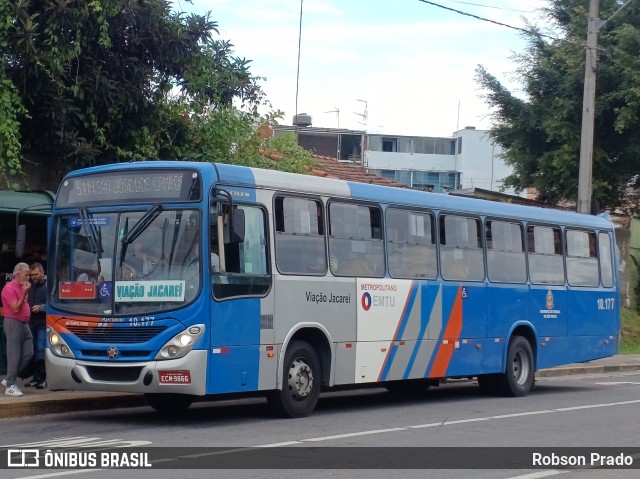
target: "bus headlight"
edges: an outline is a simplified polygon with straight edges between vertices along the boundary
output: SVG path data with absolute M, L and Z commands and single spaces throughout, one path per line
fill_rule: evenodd
M 69 358 L 73 358 L 74 356 L 69 347 L 62 338 L 56 331 L 51 328 L 47 328 L 48 339 L 52 352 L 57 356 Z
M 199 324 L 190 327 L 176 335 L 163 346 L 155 357 L 155 360 L 176 359 L 184 356 L 189 352 L 200 337 L 204 334 L 205 328 L 204 324 Z

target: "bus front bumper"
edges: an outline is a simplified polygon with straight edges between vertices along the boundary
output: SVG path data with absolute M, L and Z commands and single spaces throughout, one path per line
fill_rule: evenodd
M 50 390 L 72 390 L 105 391 L 140 393 L 175 393 L 204 396 L 206 389 L 207 350 L 192 350 L 183 358 L 159 361 L 133 362 L 93 362 L 55 356 L 48 347 L 45 352 L 47 380 Z

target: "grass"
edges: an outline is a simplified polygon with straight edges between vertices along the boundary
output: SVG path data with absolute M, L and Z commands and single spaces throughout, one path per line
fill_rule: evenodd
M 640 312 L 624 308 L 622 310 L 622 338 L 619 350 L 620 354 L 640 354 Z

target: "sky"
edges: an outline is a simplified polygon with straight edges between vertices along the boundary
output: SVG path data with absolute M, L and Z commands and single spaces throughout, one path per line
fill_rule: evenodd
M 291 125 L 296 112 L 311 115 L 313 127 L 344 128 L 393 135 L 450 136 L 457 130 L 469 126 L 487 130 L 491 125 L 490 111 L 475 80 L 475 69 L 481 64 L 516 94 L 518 85 L 513 74 L 516 68 L 512 55 L 523 52 L 525 43 L 518 31 L 440 8 L 418 0 L 191 0 L 174 0 L 174 9 L 200 13 L 211 12 L 211 19 L 218 23 L 219 39 L 230 40 L 236 56 L 252 60 L 249 71 L 255 76 L 264 77 L 260 84 L 273 110 L 281 110 L 285 114 L 280 123 Z M 525 20 L 543 26 L 545 0 L 433 0 L 443 6 L 517 27 L 526 28 Z M 298 78 L 298 41 L 301 46 Z

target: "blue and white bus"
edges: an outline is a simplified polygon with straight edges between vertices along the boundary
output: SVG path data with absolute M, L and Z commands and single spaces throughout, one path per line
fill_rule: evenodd
M 446 378 L 476 377 L 483 392 L 523 397 L 531 390 L 537 369 L 611 356 L 617 352 L 619 321 L 615 236 L 612 223 L 606 215 L 595 216 L 222 164 L 154 161 L 102 166 L 72 172 L 62 181 L 54 204 L 50 237 L 47 371 L 50 388 L 144 393 L 155 410 L 176 412 L 189 406 L 196 397 L 236 393 L 264 393 L 277 413 L 292 418 L 312 414 L 322 388 L 377 383 L 391 390 L 425 388 Z

